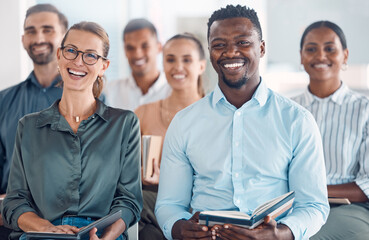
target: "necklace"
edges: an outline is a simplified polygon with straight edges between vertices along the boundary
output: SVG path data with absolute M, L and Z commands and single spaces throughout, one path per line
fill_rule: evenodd
M 172 113 L 170 112 L 168 107 L 166 106 L 164 109 L 164 100 L 160 100 L 160 114 L 161 120 L 163 124 L 166 128 L 168 127 L 171 121 L 176 113 L 177 112 Z
M 70 116 L 69 117 L 70 117 L 77 123 L 79 123 L 81 119 L 84 119 L 88 117 L 94 113 L 96 107 L 96 103 L 86 114 L 78 116 L 79 115 L 73 116 L 74 115 Z M 68 117 L 68 116 L 67 111 L 64 109 L 63 108 L 59 102 L 59 110 L 62 115 L 66 118 Z

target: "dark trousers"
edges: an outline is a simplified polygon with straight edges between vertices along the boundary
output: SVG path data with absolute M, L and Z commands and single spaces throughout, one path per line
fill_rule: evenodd
M 139 224 L 139 239 L 142 240 L 161 240 L 165 239 L 165 238 L 160 228 L 155 216 L 154 212 L 157 195 L 156 191 L 145 190 L 144 188 L 143 193 L 143 209 L 141 214 L 141 218 Z
M 326 223 L 322 227 L 319 232 L 309 239 L 314 240 L 369 240 L 369 203 L 353 203 L 355 204 L 347 205 L 332 206 Z
M 9 236 L 12 231 L 12 229 L 2 226 L 0 226 L 0 239 L 3 240 L 7 240 Z

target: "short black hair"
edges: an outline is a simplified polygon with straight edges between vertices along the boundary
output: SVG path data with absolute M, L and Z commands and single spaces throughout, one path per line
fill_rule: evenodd
M 26 13 L 25 21 L 31 15 L 36 13 L 45 12 L 51 12 L 57 14 L 59 19 L 60 24 L 64 27 L 64 31 L 67 31 L 68 27 L 68 21 L 64 14 L 59 11 L 56 7 L 50 4 L 38 4 L 29 8 Z
M 231 5 L 227 5 L 226 8 L 222 8 L 214 12 L 211 16 L 208 21 L 208 30 L 207 37 L 209 41 L 210 29 L 210 28 L 214 21 L 216 21 L 233 18 L 246 18 L 250 20 L 258 33 L 259 37 L 259 40 L 262 40 L 262 32 L 259 20 L 257 14 L 255 10 L 248 7 L 239 5 L 235 6 Z
M 123 31 L 123 41 L 126 34 L 129 33 L 143 29 L 149 29 L 153 35 L 157 38 L 157 31 L 155 27 L 151 22 L 146 19 L 142 18 L 137 18 L 139 19 L 133 19 L 128 22 Z
M 335 32 L 339 38 L 342 46 L 344 50 L 347 49 L 347 44 L 345 35 L 342 29 L 336 24 L 332 22 L 325 20 L 321 20 L 323 21 L 318 21 L 311 24 L 307 27 L 303 33 L 303 34 L 300 41 L 300 50 L 302 50 L 306 35 L 311 31 L 314 29 L 316 29 L 324 27 L 328 28 Z

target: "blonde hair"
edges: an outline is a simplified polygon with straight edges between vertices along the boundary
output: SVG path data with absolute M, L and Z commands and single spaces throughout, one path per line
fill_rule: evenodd
M 64 37 L 61 43 L 61 47 L 63 47 L 70 30 L 79 30 L 89 32 L 94 34 L 100 38 L 102 40 L 103 44 L 103 57 L 107 58 L 110 46 L 109 39 L 109 37 L 105 30 L 98 24 L 94 22 L 90 22 L 84 21 L 73 25 L 67 32 Z M 105 77 L 104 75 L 102 76 L 98 76 L 94 83 L 93 88 L 93 94 L 96 99 L 100 96 L 103 89 Z

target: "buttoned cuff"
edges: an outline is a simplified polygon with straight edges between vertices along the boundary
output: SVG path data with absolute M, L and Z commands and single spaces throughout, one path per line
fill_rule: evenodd
M 278 223 L 283 224 L 290 228 L 291 231 L 294 236 L 294 239 L 298 239 L 305 240 L 305 239 L 307 240 L 308 238 L 306 235 L 307 228 L 301 229 L 301 226 L 295 222 L 290 220 L 293 220 L 291 219 L 283 219 L 279 221 L 278 222 Z
M 172 240 L 173 239 L 171 234 L 173 226 L 177 221 L 183 219 L 187 220 L 191 218 L 192 216 L 193 215 L 188 212 L 183 212 L 176 214 L 172 216 L 172 217 L 167 220 L 162 229 L 165 236 L 168 240 Z
M 128 208 L 114 208 L 110 211 L 113 212 L 115 212 L 119 210 L 122 210 L 121 217 L 125 223 L 126 225 L 126 230 L 131 226 L 139 220 L 140 219 L 136 219 L 134 214 L 132 210 Z
M 13 230 L 17 231 L 21 231 L 23 230 L 19 228 L 18 224 L 18 220 L 21 215 L 27 212 L 32 212 L 38 215 L 36 211 L 32 208 L 28 206 L 22 205 L 23 206 L 19 208 L 14 211 L 11 217 L 11 219 L 10 226 L 11 226 Z

